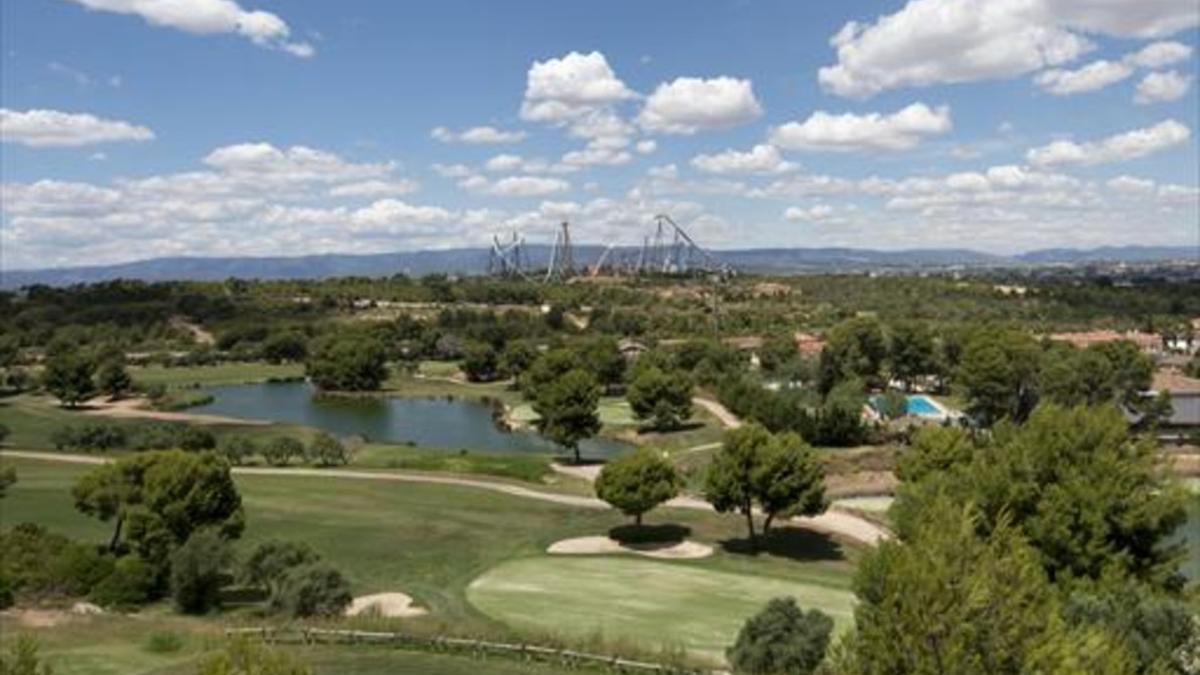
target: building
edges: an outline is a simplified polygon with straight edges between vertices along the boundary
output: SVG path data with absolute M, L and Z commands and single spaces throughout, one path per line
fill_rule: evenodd
M 1165 391 L 1170 393 L 1173 411 L 1171 416 L 1164 422 L 1164 426 L 1173 427 L 1200 427 L 1200 379 L 1191 378 L 1176 372 L 1161 370 L 1155 373 L 1152 387 L 1155 394 Z
M 1068 343 L 1082 349 L 1093 345 L 1125 340 L 1132 342 L 1144 353 L 1154 355 L 1163 352 L 1163 337 L 1154 333 L 1148 333 L 1137 331 L 1127 331 L 1123 333 L 1111 330 L 1097 330 L 1094 331 L 1054 333 L 1048 336 L 1050 340 Z
M 796 346 L 798 352 L 805 356 L 819 356 L 823 349 L 825 344 L 824 340 L 813 334 L 798 331 L 793 335 Z

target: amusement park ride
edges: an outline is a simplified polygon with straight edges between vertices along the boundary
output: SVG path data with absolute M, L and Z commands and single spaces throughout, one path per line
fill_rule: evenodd
M 665 214 L 654 216 L 654 230 L 643 239 L 642 247 L 622 247 L 612 243 L 606 246 L 592 264 L 583 269 L 576 269 L 569 225 L 565 220 L 556 230 L 548 261 L 544 269 L 534 264 L 524 237 L 514 230 L 506 241 L 494 234 L 488 265 L 489 274 L 500 276 L 513 276 L 550 282 L 582 277 L 586 278 L 632 276 L 684 276 L 698 274 L 728 276 L 734 271 L 699 245 L 686 230 Z

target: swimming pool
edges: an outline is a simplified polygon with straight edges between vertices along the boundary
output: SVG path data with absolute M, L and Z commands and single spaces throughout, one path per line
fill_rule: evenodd
M 940 417 L 944 414 L 942 409 L 928 397 L 923 395 L 911 395 L 907 397 L 907 414 L 924 417 Z
M 918 417 L 941 419 L 947 416 L 946 411 L 930 398 L 924 395 L 907 395 L 906 400 L 906 414 Z M 882 395 L 871 396 L 870 405 L 877 411 L 881 410 Z

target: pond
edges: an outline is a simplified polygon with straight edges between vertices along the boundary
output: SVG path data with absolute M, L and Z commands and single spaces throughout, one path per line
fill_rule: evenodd
M 563 452 L 560 448 L 531 432 L 508 432 L 495 425 L 492 406 L 480 401 L 451 398 L 351 397 L 318 395 L 310 384 L 303 382 L 286 382 L 211 387 L 205 390 L 214 397 L 212 402 L 190 410 L 194 412 L 299 424 L 319 428 L 339 436 L 360 435 L 372 441 L 415 444 L 424 447 L 454 452 L 464 449 L 475 452 L 556 454 Z M 632 448 L 626 443 L 605 439 L 591 439 L 580 444 L 583 458 L 609 458 Z

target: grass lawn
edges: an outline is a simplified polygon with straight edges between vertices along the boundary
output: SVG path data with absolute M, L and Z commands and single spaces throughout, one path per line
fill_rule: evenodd
M 471 602 L 493 618 L 515 625 L 580 637 L 599 633 L 605 636 L 644 641 L 650 645 L 675 644 L 720 660 L 724 648 L 732 644 L 744 620 L 774 597 L 793 596 L 803 608 L 815 606 L 830 614 L 843 630 L 852 622 L 852 596 L 845 588 L 711 570 L 693 565 L 604 556 L 563 558 L 545 555 L 504 563 L 475 580 L 467 590 Z
M 131 366 L 127 369 L 135 382 L 145 385 L 160 384 L 173 388 L 226 385 L 261 382 L 271 379 L 293 378 L 303 376 L 304 368 L 303 364 L 270 364 L 263 362 L 240 362 L 203 366 L 172 367 L 154 366 Z
M 545 556 L 544 549 L 558 539 L 602 533 L 625 521 L 618 513 L 559 505 L 466 487 L 298 476 L 238 476 L 237 481 L 247 513 L 247 529 L 237 548 L 243 553 L 268 538 L 307 541 L 350 579 L 354 594 L 403 590 L 432 611 L 430 616 L 413 620 L 440 631 L 542 641 L 555 636 L 592 637 L 588 632 L 599 626 L 613 642 L 647 648 L 681 645 L 708 650 L 721 648 L 739 624 L 769 597 L 789 593 L 844 620 L 849 606 L 849 578 L 858 550 L 811 532 L 780 527 L 761 554 L 743 554 L 741 518 L 693 510 L 663 509 L 649 514 L 648 523 L 674 523 L 690 530 L 690 538 L 716 546 L 711 558 L 684 562 L 643 561 L 613 556 L 571 559 Z M 4 459 L 4 464 L 16 466 L 19 478 L 0 507 L 0 527 L 31 521 L 78 539 L 102 543 L 110 533 L 110 526 L 75 512 L 68 490 L 89 467 L 34 460 Z M 118 636 L 93 650 L 96 665 L 109 658 L 120 664 L 126 656 L 104 656 L 108 650 L 128 651 L 131 638 Z M 116 666 L 106 671 L 98 664 L 93 670 L 63 672 L 152 672 Z M 162 660 L 137 654 L 147 668 Z M 554 604 L 558 619 L 538 608 Z M 64 639 L 63 649 L 79 646 L 77 641 Z

